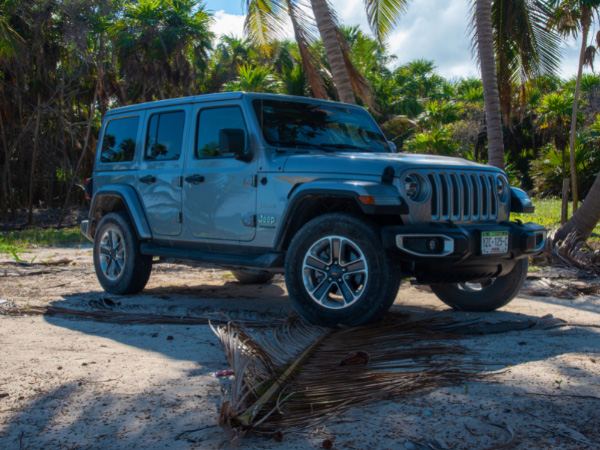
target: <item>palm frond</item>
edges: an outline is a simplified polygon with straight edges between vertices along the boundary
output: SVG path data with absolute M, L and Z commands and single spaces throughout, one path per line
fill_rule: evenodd
M 378 110 L 370 83 L 353 64 L 351 58 L 351 52 L 348 43 L 338 27 L 336 26 L 337 37 L 341 48 L 344 61 L 350 80 L 355 95 L 363 101 L 366 106 L 368 106 L 372 113 L 378 113 Z
M 498 82 L 501 105 L 505 122 L 509 123 L 512 105 L 512 98 L 514 90 L 523 90 L 531 80 L 540 75 L 553 75 L 557 73 L 561 60 L 561 41 L 559 32 L 547 26 L 554 12 L 548 5 L 548 1 L 538 0 L 518 0 L 509 2 L 501 1 L 492 1 L 492 25 L 494 29 L 494 48 L 496 56 Z M 478 38 L 474 18 L 471 23 L 473 52 L 477 55 Z M 474 7 L 476 0 L 472 1 L 472 13 L 474 17 L 475 11 Z
M 317 58 L 311 45 L 316 42 L 314 18 L 310 17 L 305 6 L 300 2 L 293 0 L 286 0 L 289 16 L 291 20 L 296 42 L 299 50 L 308 83 L 315 98 L 324 99 L 328 98 L 323 80 L 319 74 Z
M 400 15 L 404 13 L 409 1 L 410 0 L 364 0 L 367 15 L 372 32 L 381 43 L 391 31 L 396 24 Z
M 260 48 L 267 54 L 269 54 L 272 42 L 285 36 L 284 27 L 285 21 L 287 17 L 287 8 L 284 1 L 280 0 L 246 0 L 247 13 L 244 25 L 245 32 L 252 44 Z
M 251 333 L 246 329 L 233 323 L 213 329 L 223 347 L 227 358 L 235 374 L 232 385 L 224 395 L 220 413 L 220 425 L 239 437 L 250 431 L 258 433 L 291 432 L 313 426 L 349 409 L 375 401 L 409 395 L 450 383 L 463 382 L 479 375 L 480 367 L 468 358 L 457 358 L 467 351 L 455 343 L 450 330 L 441 329 L 452 325 L 451 321 L 439 318 L 410 322 L 405 318 L 391 315 L 385 320 L 369 326 L 337 330 L 331 330 L 306 324 L 298 319 L 290 319 L 284 326 Z

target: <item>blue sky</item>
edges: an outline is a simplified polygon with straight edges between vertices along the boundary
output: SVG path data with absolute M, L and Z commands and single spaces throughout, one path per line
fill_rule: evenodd
M 396 55 L 397 59 L 394 64 L 399 65 L 416 59 L 423 58 L 434 61 L 439 73 L 447 78 L 474 76 L 479 76 L 479 72 L 471 53 L 470 40 L 468 33 L 469 8 L 470 0 L 413 0 L 395 28 L 387 40 L 390 52 Z M 228 34 L 243 35 L 244 11 L 242 7 L 242 0 L 205 0 L 206 7 L 216 15 L 213 30 L 217 35 Z M 369 30 L 364 11 L 364 0 L 330 0 L 342 23 L 349 25 L 359 24 L 365 31 Z M 569 77 L 576 73 L 580 42 L 570 41 L 564 45 L 564 57 L 560 76 Z M 590 33 L 594 37 L 597 30 Z

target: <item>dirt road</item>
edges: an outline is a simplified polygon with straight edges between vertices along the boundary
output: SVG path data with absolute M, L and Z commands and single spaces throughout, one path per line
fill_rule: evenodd
M 229 448 L 226 435 L 216 426 L 222 381 L 210 374 L 229 367 L 218 343 L 208 325 L 114 324 L 52 316 L 0 317 L 0 449 L 148 449 Z M 499 312 L 487 314 L 453 313 L 431 294 L 405 284 L 400 291 L 392 311 L 408 313 L 416 319 L 439 314 L 457 319 L 481 317 L 490 322 L 535 320 L 549 313 L 568 322 L 568 326 L 547 329 L 539 328 L 464 338 L 461 343 L 476 352 L 489 368 L 505 369 L 502 374 L 488 380 L 437 389 L 426 394 L 375 404 L 348 412 L 309 432 L 284 436 L 282 442 L 261 438 L 245 438 L 240 448 L 320 449 L 327 438 L 339 449 L 409 449 L 437 440 L 434 448 L 481 449 L 512 441 L 508 449 L 579 449 L 600 447 L 600 295 L 589 295 L 571 299 L 532 296 L 548 284 L 531 279 L 524 294 Z M 269 285 L 249 287 L 238 284 L 227 271 L 169 264 L 157 265 L 143 295 L 116 297 L 105 294 L 97 283 L 91 262 L 91 248 L 73 249 L 42 249 L 26 257 L 37 256 L 32 266 L 21 266 L 0 255 L 0 298 L 21 306 L 51 305 L 89 311 L 105 310 L 144 314 L 196 315 L 221 312 L 237 319 L 269 319 L 285 317 L 293 310 L 280 275 Z M 560 286 L 564 272 L 547 274 Z M 59 266 L 34 263 L 64 261 Z

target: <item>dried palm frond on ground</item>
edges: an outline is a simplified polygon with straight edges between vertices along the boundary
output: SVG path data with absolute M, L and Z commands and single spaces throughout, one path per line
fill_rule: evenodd
M 570 234 L 563 240 L 555 240 L 556 229 L 549 233 L 544 249 L 544 253 L 550 260 L 555 261 L 566 267 L 574 267 L 592 274 L 600 275 L 600 252 L 591 250 L 587 248 L 585 242 L 580 241 L 574 232 Z
M 0 306 L 0 315 L 16 317 L 23 316 L 58 316 L 73 319 L 91 320 L 108 323 L 121 324 L 163 324 L 186 325 L 206 325 L 210 323 L 219 324 L 226 324 L 232 320 L 224 314 L 217 312 L 204 315 L 174 315 L 158 313 L 145 313 L 139 312 L 133 313 L 105 309 L 101 310 L 93 309 L 84 310 L 54 306 L 18 306 L 12 303 Z M 254 328 L 269 327 L 282 323 L 282 320 L 273 320 L 267 321 L 252 319 L 244 319 L 243 323 Z
M 571 279 L 566 280 L 562 283 L 547 277 L 545 278 L 537 278 L 527 283 L 521 292 L 524 295 L 539 297 L 552 297 L 564 299 L 574 299 L 581 296 L 597 294 L 600 293 L 600 282 L 592 283 L 588 281 L 579 281 Z
M 456 344 L 452 330 L 452 321 L 445 318 L 435 318 L 413 321 L 389 314 L 388 319 L 368 326 L 336 330 L 331 330 L 306 324 L 298 319 L 291 319 L 282 327 L 252 332 L 234 323 L 213 329 L 221 342 L 228 360 L 235 374 L 231 387 L 225 392 L 220 413 L 220 425 L 238 437 L 250 431 L 260 433 L 284 433 L 305 429 L 352 408 L 375 401 L 409 395 L 452 383 L 460 383 L 481 375 L 482 366 L 466 355 L 466 349 Z

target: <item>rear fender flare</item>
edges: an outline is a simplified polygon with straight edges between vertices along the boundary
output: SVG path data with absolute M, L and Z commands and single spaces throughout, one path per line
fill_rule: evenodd
M 100 221 L 105 214 L 114 210 L 116 204 L 122 202 L 134 226 L 139 239 L 144 240 L 152 239 L 152 234 L 140 200 L 136 192 L 131 186 L 125 185 L 108 185 L 100 188 L 96 191 L 93 197 L 89 213 L 89 217 L 92 222 L 96 224 Z M 91 236 L 96 233 L 94 228 Z

